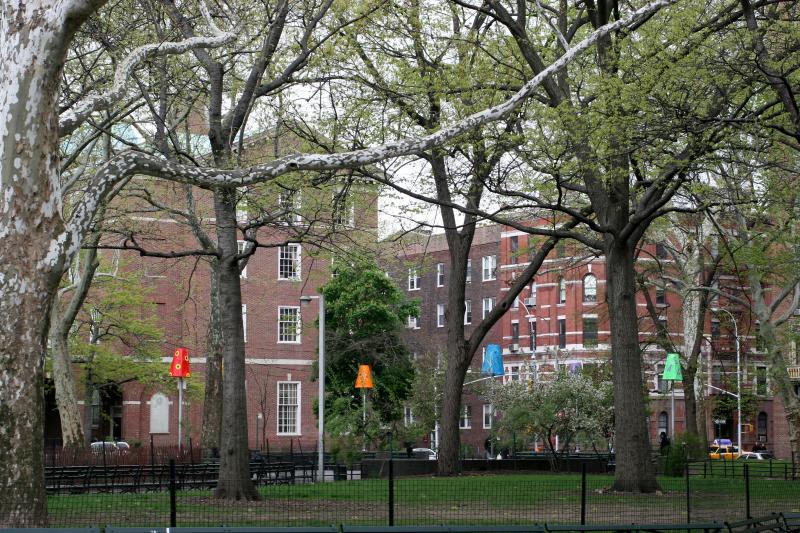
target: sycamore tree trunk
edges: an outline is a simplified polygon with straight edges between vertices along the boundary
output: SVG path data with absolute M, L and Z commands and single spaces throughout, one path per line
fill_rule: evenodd
M 0 289 L 0 450 L 0 527 L 43 526 L 47 523 L 43 471 L 43 369 L 51 306 L 64 265 L 63 243 L 54 238 L 63 234 L 59 178 L 57 97 L 59 81 L 68 44 L 72 35 L 68 18 L 77 15 L 68 1 L 56 8 L 36 1 L 24 3 L 4 1 L 0 5 L 0 168 Z
M 223 393 L 222 375 L 223 335 L 221 322 L 218 289 L 220 264 L 216 259 L 212 259 L 210 270 L 211 281 L 210 286 L 209 319 L 206 342 L 205 391 L 203 417 L 201 436 L 201 447 L 206 450 L 219 449 L 222 419 Z
M 636 288 L 634 247 L 612 242 L 605 251 L 608 271 L 607 300 L 611 331 L 612 360 L 614 391 L 616 467 L 613 489 L 619 491 L 654 492 L 658 487 L 652 462 L 646 421 L 645 404 L 643 399 L 642 368 L 635 288 Z
M 72 373 L 72 365 L 68 339 L 69 329 L 64 329 L 64 325 L 61 320 L 60 303 L 57 297 L 54 302 L 51 321 L 52 325 L 49 336 L 52 362 L 52 371 L 55 388 L 56 401 L 60 418 L 62 439 L 62 447 L 67 448 L 76 448 L 84 446 L 84 434 L 77 397 L 74 377 Z
M 213 192 L 217 224 L 218 246 L 221 255 L 218 284 L 218 298 L 223 337 L 223 353 L 224 369 L 223 380 L 222 431 L 220 438 L 220 464 L 218 484 L 214 494 L 216 498 L 238 500 L 258 500 L 260 496 L 250 478 L 246 403 L 244 346 L 241 301 L 240 278 L 237 256 L 236 188 L 219 188 Z

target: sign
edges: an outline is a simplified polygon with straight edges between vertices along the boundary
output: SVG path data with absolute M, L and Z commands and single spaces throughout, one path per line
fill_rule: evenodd
M 668 353 L 662 377 L 663 381 L 682 381 L 682 376 L 680 362 L 680 357 L 678 353 Z
M 503 375 L 504 373 L 502 350 L 501 346 L 497 344 L 491 344 L 487 345 L 481 371 L 484 374 L 493 376 L 498 375 Z
M 373 388 L 373 384 L 371 374 L 371 370 L 369 365 L 359 365 L 357 378 L 355 384 L 355 388 L 363 389 L 367 388 L 369 389 Z
M 183 347 L 180 347 L 175 350 L 169 372 L 171 377 L 176 377 L 181 378 L 190 377 L 190 367 L 188 349 Z

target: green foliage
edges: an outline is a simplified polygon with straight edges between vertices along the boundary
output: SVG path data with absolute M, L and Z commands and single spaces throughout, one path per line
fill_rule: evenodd
M 706 458 L 706 446 L 699 436 L 688 433 L 683 433 L 676 436 L 672 441 L 667 450 L 664 469 L 665 475 L 669 476 L 680 477 L 685 475 L 685 471 L 687 459 L 692 460 L 700 460 Z
M 401 418 L 403 403 L 410 393 L 414 374 L 409 352 L 399 337 L 408 315 L 418 316 L 418 304 L 406 301 L 403 294 L 376 264 L 366 261 L 359 261 L 353 264 L 346 263 L 336 267 L 332 278 L 322 289 L 326 302 L 326 408 L 332 421 L 331 430 L 338 428 L 340 435 L 351 435 L 355 432 L 369 437 L 374 431 L 370 425 L 385 426 Z M 369 391 L 369 424 L 361 423 L 361 397 L 354 385 L 359 364 L 368 364 L 372 368 L 374 388 Z

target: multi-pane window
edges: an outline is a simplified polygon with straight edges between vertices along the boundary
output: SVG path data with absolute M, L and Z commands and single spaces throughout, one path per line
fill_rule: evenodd
M 511 334 L 512 340 L 511 338 L 512 343 L 517 344 L 519 343 L 519 323 L 517 322 L 512 322 L 511 325 Z
M 529 323 L 530 347 L 532 352 L 536 350 L 537 346 L 537 326 L 536 321 L 532 320 Z
M 413 425 L 415 421 L 413 411 L 411 407 L 405 405 L 404 410 L 404 425 L 407 427 Z
M 668 322 L 666 317 L 662 316 L 658 318 L 658 331 L 668 335 Z
M 482 313 L 482 318 L 485 319 L 492 310 L 494 305 L 494 298 L 483 298 L 482 303 L 483 307 L 482 308 L 483 312 Z
M 656 256 L 659 259 L 666 259 L 668 255 L 667 253 L 667 249 L 665 245 L 661 243 L 657 243 L 655 248 Z
M 341 187 L 334 192 L 332 204 L 333 208 L 332 218 L 334 224 L 339 225 L 352 226 L 354 223 L 354 205 L 352 196 L 347 188 Z
M 496 280 L 497 257 L 496 255 L 492 255 L 488 256 L 482 256 L 482 281 Z
M 564 278 L 559 278 L 558 285 L 558 292 L 559 290 L 558 299 L 558 304 L 562 304 L 566 303 L 567 293 L 566 282 Z
M 241 309 L 242 307 L 242 313 L 243 333 L 243 342 L 247 343 L 247 306 L 246 304 L 242 304 Z
M 714 319 L 711 323 L 711 338 L 715 340 L 720 338 L 720 322 Z
M 662 432 L 666 435 L 670 434 L 669 433 L 669 420 L 667 411 L 662 411 L 658 417 L 658 432 L 660 436 Z
M 531 283 L 530 290 L 529 305 L 536 305 L 537 297 L 537 286 L 535 281 Z
M 277 428 L 278 435 L 292 435 L 299 434 L 300 423 L 299 394 L 300 382 L 278 382 Z
M 466 283 L 471 283 L 472 279 L 472 259 L 468 257 L 467 261 L 466 272 Z
M 566 319 L 562 318 L 558 320 L 558 344 L 559 348 L 566 348 Z
M 655 303 L 658 305 L 666 305 L 666 291 L 665 289 L 661 287 L 657 287 L 655 293 Z
M 493 421 L 493 404 L 483 404 L 483 429 L 492 429 Z
M 757 440 L 760 442 L 767 442 L 768 438 L 768 415 L 764 412 L 760 412 L 757 417 Z
M 301 207 L 300 198 L 300 194 L 298 191 L 290 190 L 284 190 L 279 193 L 278 200 L 279 208 L 281 211 L 281 220 L 287 224 L 299 223 L 301 219 L 299 211 Z
M 583 282 L 583 302 L 597 302 L 597 279 L 593 274 L 589 274 L 584 277 Z
M 437 287 L 443 287 L 445 283 L 445 263 L 437 263 L 436 267 L 437 273 Z
M 421 279 L 419 273 L 418 267 L 413 267 L 408 269 L 408 290 L 419 290 L 421 285 Z
M 504 382 L 514 381 L 519 381 L 521 376 L 520 371 L 520 365 L 511 365 L 505 367 L 505 377 Z
M 472 320 L 472 309 L 471 300 L 465 300 L 464 324 L 467 325 L 471 324 Z
M 437 304 L 437 327 L 444 327 L 445 323 L 445 308 L 444 304 Z
M 511 236 L 510 239 L 510 255 L 511 263 L 516 263 L 519 255 L 519 241 L 517 236 Z
M 664 367 L 663 363 L 656 366 L 656 388 L 657 386 L 656 392 L 663 393 L 667 393 L 667 386 L 668 382 L 663 379 Z
M 598 342 L 598 331 L 597 318 L 593 317 L 583 317 L 583 343 L 584 347 L 596 347 Z
M 419 318 L 414 316 L 409 316 L 408 319 L 408 328 L 411 329 L 419 329 Z
M 459 422 L 459 427 L 462 429 L 471 429 L 471 417 L 472 415 L 471 410 L 471 406 L 465 406 L 462 412 Z
M 300 342 L 300 331 L 301 327 L 300 316 L 300 307 L 278 307 L 278 342 L 285 343 L 296 343 Z
M 755 394 L 760 396 L 764 396 L 768 393 L 767 382 L 767 366 L 756 366 L 755 371 Z
M 279 254 L 279 279 L 286 280 L 299 280 L 301 276 L 301 246 L 298 244 L 289 244 L 280 247 Z
M 244 253 L 246 246 L 246 241 L 242 240 L 237 240 L 237 254 L 241 255 Z M 247 277 L 247 264 L 241 269 L 240 276 L 241 278 L 246 279 Z

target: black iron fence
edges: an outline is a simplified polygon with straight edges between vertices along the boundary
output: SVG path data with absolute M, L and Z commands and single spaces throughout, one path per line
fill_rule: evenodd
M 308 526 L 338 524 L 356 525 L 477 524 L 600 524 L 607 523 L 668 524 L 735 520 L 777 512 L 800 512 L 800 483 L 797 476 L 765 476 L 762 465 L 687 464 L 683 477 L 659 477 L 661 490 L 651 494 L 621 493 L 611 490 L 613 475 L 592 472 L 588 462 L 581 466 L 578 473 L 508 471 L 447 477 L 399 475 L 412 463 L 429 464 L 419 460 L 375 459 L 380 476 L 362 478 L 361 465 L 326 464 L 324 484 L 319 482 L 311 455 L 298 462 L 258 461 L 251 462 L 251 477 L 261 498 L 257 501 L 224 501 L 213 498 L 218 468 L 213 463 L 159 467 L 157 472 L 148 465 L 107 467 L 105 473 L 93 474 L 76 483 L 48 480 L 48 511 L 51 527 L 108 526 Z M 493 461 L 498 466 L 510 466 L 512 462 Z M 773 475 L 784 467 L 773 464 Z

